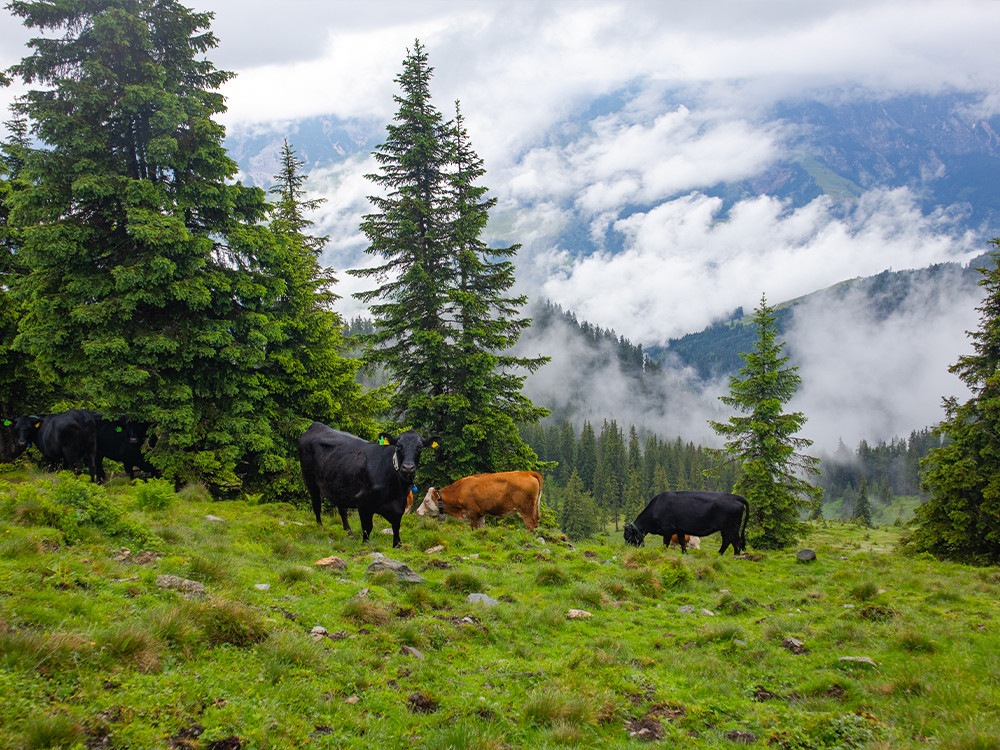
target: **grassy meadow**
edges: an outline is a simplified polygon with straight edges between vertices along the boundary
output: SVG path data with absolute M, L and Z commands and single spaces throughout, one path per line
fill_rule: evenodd
M 551 531 L 530 535 L 518 524 L 473 531 L 463 524 L 406 516 L 400 549 L 393 549 L 379 517 L 370 544 L 346 537 L 334 512 L 318 527 L 305 507 L 213 501 L 204 490 L 118 479 L 101 488 L 67 474 L 46 475 L 8 468 L 0 485 L 0 750 L 27 748 L 546 748 L 562 747 L 639 748 L 661 742 L 682 747 L 859 748 L 1000 748 L 1000 570 L 957 565 L 898 553 L 899 526 L 870 531 L 832 523 L 815 525 L 801 546 L 816 550 L 816 561 L 799 563 L 793 550 L 718 557 L 718 534 L 684 557 L 648 536 L 646 548 L 627 548 L 616 534 L 573 546 Z M 375 552 L 403 562 L 426 582 L 402 583 L 392 571 L 368 572 Z M 347 564 L 340 570 L 314 565 L 332 555 Z M 487 594 L 495 602 L 469 603 L 471 593 Z

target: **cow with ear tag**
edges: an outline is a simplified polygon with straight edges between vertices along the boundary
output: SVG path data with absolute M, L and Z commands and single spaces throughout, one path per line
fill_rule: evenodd
M 347 515 L 349 509 L 356 508 L 359 512 L 364 542 L 369 539 L 373 526 L 373 516 L 378 513 L 392 525 L 394 547 L 400 546 L 400 524 L 417 471 L 422 450 L 437 447 L 437 441 L 423 438 L 416 430 L 408 430 L 395 437 L 387 432 L 380 435 L 380 444 L 374 444 L 348 433 L 336 430 L 315 421 L 299 439 L 299 454 L 303 480 L 311 498 L 313 511 L 318 524 L 322 524 L 321 511 L 324 500 L 337 507 L 345 532 L 352 535 Z

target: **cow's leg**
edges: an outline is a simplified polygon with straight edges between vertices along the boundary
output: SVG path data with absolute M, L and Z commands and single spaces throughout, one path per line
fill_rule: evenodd
M 719 551 L 719 555 L 723 555 L 732 542 L 733 541 L 724 534 L 722 536 L 722 545 Z M 736 545 L 733 545 L 735 556 Z
M 348 514 L 349 510 L 347 507 L 338 505 L 337 507 L 342 523 L 343 529 L 349 537 L 353 538 L 353 534 L 348 521 Z
M 393 533 L 393 547 L 397 548 L 401 546 L 400 531 L 401 520 L 402 516 L 394 516 L 385 518 L 390 522 Z
M 314 478 L 306 476 L 306 472 L 303 472 L 303 480 L 311 499 L 312 508 L 318 525 L 322 525 L 321 517 L 322 501 L 322 496 L 318 484 Z
M 362 512 L 359 508 L 360 520 L 363 534 L 362 539 L 363 543 L 369 540 L 373 527 L 373 512 L 367 511 Z

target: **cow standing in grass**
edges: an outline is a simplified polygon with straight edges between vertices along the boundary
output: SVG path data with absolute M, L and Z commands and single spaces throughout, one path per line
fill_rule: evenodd
M 364 542 L 369 539 L 373 526 L 373 516 L 377 513 L 392 525 L 394 547 L 400 546 L 399 524 L 407 506 L 407 498 L 414 481 L 421 452 L 425 448 L 436 446 L 436 442 L 424 439 L 417 431 L 409 430 L 396 437 L 382 432 L 383 445 L 371 443 L 351 434 L 336 430 L 315 421 L 299 439 L 299 455 L 303 479 L 312 501 L 312 507 L 318 524 L 322 524 L 321 512 L 324 499 L 337 507 L 345 532 L 352 535 L 347 515 L 349 509 L 356 508 L 359 512 Z
M 721 531 L 722 541 L 720 556 L 731 545 L 735 555 L 741 554 L 746 547 L 745 531 L 749 516 L 749 505 L 745 498 L 734 494 L 702 491 L 663 492 L 653 498 L 635 520 L 624 528 L 625 542 L 640 547 L 646 534 L 662 535 L 666 543 L 676 534 L 683 555 L 686 551 L 685 534 L 702 537 Z
M 80 460 L 85 462 L 92 480 L 99 478 L 97 465 L 96 424 L 95 412 L 82 409 L 72 409 L 58 414 L 19 416 L 14 423 L 17 439 L 18 454 L 35 445 L 50 468 L 57 468 L 60 462 L 65 469 L 78 472 Z
M 529 533 L 536 528 L 540 519 L 540 500 L 544 478 L 536 471 L 515 471 L 474 475 L 459 480 L 441 489 L 431 487 L 420 506 L 414 511 L 419 515 L 437 514 L 441 519 L 446 514 L 458 518 L 468 518 L 473 529 L 483 526 L 485 516 L 505 517 L 514 513 L 520 514 Z

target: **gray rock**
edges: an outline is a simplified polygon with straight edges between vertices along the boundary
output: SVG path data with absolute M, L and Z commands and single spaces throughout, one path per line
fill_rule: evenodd
M 310 634 L 316 641 L 321 640 L 329 636 L 329 631 L 324 627 L 320 626 L 316 626 L 311 629 Z
M 254 584 L 254 589 L 261 591 L 268 591 L 270 588 L 270 584 L 264 583 Z
M 163 589 L 177 590 L 189 595 L 196 596 L 203 596 L 207 593 L 202 583 L 182 578 L 172 575 L 160 575 L 156 577 L 155 582 L 157 587 Z
M 212 522 L 223 522 L 225 519 L 212 515 L 205 515 L 204 520 Z
M 679 607 L 677 611 L 681 614 L 688 614 L 693 613 L 695 609 L 693 605 L 684 605 Z
M 489 607 L 493 607 L 499 605 L 499 601 L 485 594 L 481 593 L 471 593 L 466 598 L 466 602 L 471 603 L 477 603 Z
M 314 564 L 314 566 L 340 571 L 344 570 L 349 566 L 342 558 L 334 556 L 318 559 Z
M 814 550 L 810 549 L 801 549 L 796 555 L 797 561 L 802 563 L 806 563 L 811 562 L 816 560 L 816 555 Z
M 369 574 L 387 570 L 392 571 L 396 575 L 398 580 L 409 583 L 425 583 L 425 579 L 414 572 L 406 565 L 402 562 L 391 559 L 379 553 L 375 553 L 373 562 L 367 568 Z
M 871 657 L 861 656 L 843 656 L 838 659 L 839 662 L 861 664 L 872 667 L 877 666 L 876 662 Z
M 710 610 L 706 609 L 702 608 L 704 609 L 701 609 L 701 614 L 706 616 L 710 616 L 714 617 L 715 613 Z
M 793 637 L 789 637 L 784 640 L 781 645 L 794 654 L 801 654 L 807 651 L 803 642 Z
M 413 647 L 405 645 L 401 647 L 401 654 L 412 656 L 422 660 L 426 659 L 423 653 L 417 649 Z

